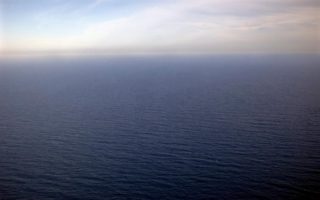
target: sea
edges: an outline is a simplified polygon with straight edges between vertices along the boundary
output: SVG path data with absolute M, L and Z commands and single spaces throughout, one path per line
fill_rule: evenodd
M 311 199 L 320 199 L 320 55 L 257 55 L 91 55 L 81 56 L 77 55 L 17 56 L 1 57 L 0 62 L 0 200 L 109 200 L 173 200 L 268 199 L 272 200 Z

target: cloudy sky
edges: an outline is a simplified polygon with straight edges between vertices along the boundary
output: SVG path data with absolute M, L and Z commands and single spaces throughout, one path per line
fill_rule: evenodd
M 320 53 L 320 0 L 314 0 L 0 0 L 0 48 L 1 52 L 64 51 L 111 52 L 119 53 L 142 52 L 185 52 L 208 53 Z

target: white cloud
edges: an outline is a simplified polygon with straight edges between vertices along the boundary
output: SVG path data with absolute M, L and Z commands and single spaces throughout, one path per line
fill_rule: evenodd
M 312 0 L 301 1 L 297 0 L 263 0 L 259 1 L 247 0 L 178 0 L 174 1 L 164 1 L 141 8 L 117 18 L 94 21 L 89 24 L 83 24 L 81 30 L 76 34 L 67 36 L 23 38 L 11 42 L 11 48 L 20 48 L 32 43 L 32 49 L 103 49 L 111 51 L 119 50 L 124 51 L 185 51 L 208 52 L 310 52 L 319 51 L 319 7 L 316 1 Z M 109 0 L 95 0 L 87 7 L 91 9 Z M 82 19 L 73 19 L 77 22 Z
M 314 41 L 316 40 L 317 27 L 319 27 L 318 15 L 319 9 L 317 8 L 303 7 L 299 9 L 293 9 L 288 12 L 275 12 L 275 13 L 253 16 L 237 16 L 239 11 L 245 7 L 250 0 L 241 1 L 241 6 L 239 0 L 233 1 L 236 5 L 231 5 L 231 0 L 223 1 L 225 2 L 202 0 L 196 2 L 190 0 L 188 1 L 178 1 L 178 3 L 166 4 L 160 6 L 148 8 L 144 10 L 128 16 L 91 25 L 85 31 L 83 35 L 79 37 L 79 41 L 83 41 L 87 45 L 93 47 L 110 49 L 117 48 L 158 49 L 196 51 L 263 51 L 300 51 L 314 51 L 316 48 Z M 236 14 L 226 14 L 222 12 L 236 7 L 237 11 Z M 202 16 L 207 10 L 220 10 L 220 14 L 213 13 Z M 250 6 L 258 8 L 263 6 L 260 4 L 253 4 Z
M 3 11 L 2 4 L 0 1 L 0 53 L 3 48 L 4 50 L 4 37 L 3 22 Z
M 100 5 L 101 4 L 106 2 L 110 0 L 94 0 L 93 3 L 88 6 L 89 9 L 93 9 Z

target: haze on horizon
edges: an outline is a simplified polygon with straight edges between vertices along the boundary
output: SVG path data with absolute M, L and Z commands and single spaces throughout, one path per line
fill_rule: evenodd
M 0 53 L 17 52 L 29 52 L 66 51 L 75 52 L 84 51 L 120 53 L 141 52 L 159 52 L 222 53 L 320 53 L 320 0 L 314 0 L 214 0 L 139 0 L 135 1 L 125 0 L 48 0 L 44 1 L 38 0 L 0 0 Z

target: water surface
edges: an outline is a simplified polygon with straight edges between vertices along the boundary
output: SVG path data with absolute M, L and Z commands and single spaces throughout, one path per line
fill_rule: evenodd
M 320 196 L 320 60 L 315 56 L 128 56 L 124 57 L 47 57 L 28 59 L 1 59 L 0 64 L 0 199 L 187 199 L 316 199 Z

